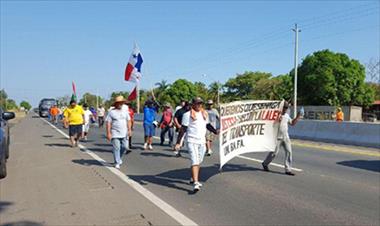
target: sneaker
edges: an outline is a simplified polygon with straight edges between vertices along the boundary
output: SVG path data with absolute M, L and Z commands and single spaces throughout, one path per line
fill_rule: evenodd
M 84 139 L 86 142 L 88 140 L 87 136 L 85 136 Z
M 120 169 L 120 164 L 116 164 L 115 167 L 116 169 Z
M 196 192 L 200 190 L 201 188 L 201 184 L 199 182 L 195 182 L 193 188 L 194 192 Z
M 211 149 L 207 151 L 205 155 L 207 156 L 211 156 L 213 152 Z
M 190 186 L 192 184 L 194 184 L 194 181 L 192 177 L 191 177 L 189 181 Z
M 264 163 L 262 163 L 263 170 L 269 172 L 269 169 L 267 165 L 264 165 Z
M 149 150 L 152 150 L 153 149 L 152 145 L 149 145 Z
M 294 176 L 295 176 L 295 173 L 294 173 L 290 171 L 284 173 L 287 175 Z
M 147 150 L 148 144 L 146 142 L 144 145 L 144 149 Z
M 174 151 L 175 156 L 177 157 L 181 157 L 181 155 L 179 151 Z

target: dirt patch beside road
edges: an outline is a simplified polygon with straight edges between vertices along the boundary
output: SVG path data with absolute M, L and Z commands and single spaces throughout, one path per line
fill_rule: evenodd
M 15 113 L 16 117 L 13 119 L 9 121 L 10 126 L 12 127 L 23 119 L 25 118 L 26 114 L 24 111 L 12 111 Z

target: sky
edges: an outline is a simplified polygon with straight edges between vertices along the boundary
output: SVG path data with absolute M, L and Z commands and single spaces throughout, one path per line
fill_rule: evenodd
M 318 50 L 329 49 L 335 52 L 342 52 L 364 64 L 380 57 L 380 26 L 379 1 L 221 1 L 57 1 L 12 1 L 0 0 L 0 89 L 5 89 L 8 95 L 18 103 L 22 100 L 27 100 L 35 107 L 41 98 L 71 95 L 71 82 L 75 81 L 78 95 L 88 92 L 108 98 L 113 91 L 131 91 L 135 84 L 124 81 L 124 70 L 132 51 L 134 43 L 138 45 L 143 56 L 141 88 L 152 89 L 158 81 L 166 80 L 170 83 L 180 78 L 203 82 L 208 85 L 215 81 L 224 82 L 240 73 L 247 71 L 257 71 L 270 72 L 274 76 L 287 73 L 294 67 L 294 45 L 295 33 L 292 29 L 296 22 L 301 30 L 299 34 L 299 62 L 308 55 Z

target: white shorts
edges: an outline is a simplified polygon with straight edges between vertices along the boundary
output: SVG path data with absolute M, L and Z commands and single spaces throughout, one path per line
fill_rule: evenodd
M 188 147 L 189 153 L 191 157 L 191 164 L 192 166 L 196 165 L 200 165 L 203 161 L 203 160 L 205 153 L 206 149 L 206 145 L 204 144 L 188 143 Z
M 88 132 L 90 128 L 90 123 L 86 123 L 88 124 L 84 124 L 83 127 L 83 132 L 89 133 Z

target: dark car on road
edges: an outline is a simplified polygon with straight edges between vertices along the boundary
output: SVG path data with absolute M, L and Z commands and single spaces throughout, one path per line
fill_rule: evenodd
M 12 112 L 4 112 L 1 107 L 0 110 L 0 179 L 6 177 L 7 173 L 6 168 L 6 161 L 9 157 L 9 143 L 10 145 L 9 127 L 8 120 L 13 119 L 16 115 Z
M 39 116 L 42 117 L 48 117 L 49 113 L 49 111 L 52 106 L 57 104 L 57 101 L 55 99 L 51 98 L 45 98 L 41 100 L 39 104 Z

